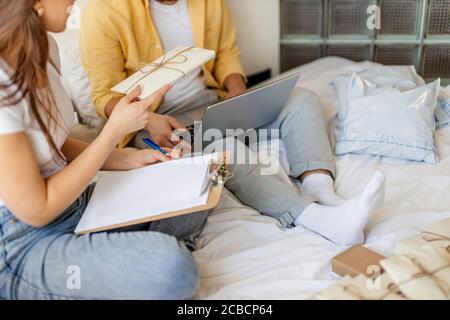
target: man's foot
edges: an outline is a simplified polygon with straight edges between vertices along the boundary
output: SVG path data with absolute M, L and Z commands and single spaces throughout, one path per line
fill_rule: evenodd
M 345 199 L 337 195 L 335 191 L 334 181 L 330 174 L 317 173 L 306 176 L 301 183 L 301 187 L 307 192 L 313 196 L 318 200 L 320 204 L 327 206 L 339 206 L 345 203 Z

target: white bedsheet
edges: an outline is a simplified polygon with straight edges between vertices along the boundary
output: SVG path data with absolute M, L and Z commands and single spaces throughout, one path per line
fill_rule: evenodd
M 194 254 L 199 265 L 201 281 L 197 299 L 308 299 L 317 292 L 329 286 L 339 278 L 331 272 L 331 258 L 347 248 L 337 246 L 318 235 L 300 227 L 289 230 L 283 230 L 276 221 L 242 205 L 227 193 L 219 207 L 212 213 L 200 238 L 201 249 Z M 437 132 L 436 137 L 441 161 L 437 166 L 389 160 L 382 160 L 378 157 L 360 156 L 346 156 L 337 158 L 337 191 L 341 196 L 350 197 L 360 194 L 373 173 L 379 169 L 387 175 L 387 198 L 384 205 L 369 223 L 366 231 L 367 247 L 387 256 L 391 255 L 394 245 L 400 240 L 419 233 L 432 222 L 450 217 L 450 127 Z M 302 73 L 302 78 L 298 85 L 316 92 L 321 98 L 327 120 L 331 119 L 335 112 L 335 95 L 330 83 L 337 75 L 351 71 L 358 71 L 373 65 L 371 62 L 355 63 L 345 59 L 332 57 L 322 59 L 299 68 Z

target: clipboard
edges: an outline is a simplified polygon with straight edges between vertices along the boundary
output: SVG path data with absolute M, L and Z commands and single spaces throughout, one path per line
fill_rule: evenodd
M 136 225 L 148 223 L 180 216 L 202 212 L 211 210 L 217 207 L 221 199 L 226 181 L 232 177 L 228 170 L 228 160 L 229 155 L 227 152 L 219 154 L 218 161 L 210 161 L 208 171 L 203 182 L 204 186 L 207 184 L 210 191 L 209 194 L 207 204 L 181 210 L 151 216 L 147 218 L 132 220 L 122 223 L 109 225 L 104 227 L 80 231 L 82 232 L 74 232 L 78 235 L 83 235 L 113 230 Z

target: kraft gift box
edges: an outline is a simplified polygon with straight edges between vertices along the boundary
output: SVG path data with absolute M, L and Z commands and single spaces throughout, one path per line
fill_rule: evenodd
M 372 276 L 373 273 L 381 273 L 382 269 L 379 263 L 382 260 L 387 258 L 373 251 L 362 246 L 358 245 L 359 246 L 354 246 L 342 253 L 335 257 L 332 261 L 332 269 L 335 274 L 342 276 L 347 276 L 354 277 L 360 274 L 367 276 Z

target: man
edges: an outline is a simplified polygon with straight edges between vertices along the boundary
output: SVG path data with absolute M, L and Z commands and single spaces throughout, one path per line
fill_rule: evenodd
M 179 129 L 183 127 L 177 120 L 169 115 L 178 115 L 222 97 L 227 98 L 242 94 L 246 89 L 246 79 L 240 60 L 240 54 L 236 44 L 236 29 L 224 0 L 132 0 L 90 0 L 84 15 L 81 34 L 81 54 L 82 62 L 90 78 L 94 103 L 99 115 L 107 119 L 122 95 L 111 92 L 111 88 L 143 67 L 179 45 L 200 47 L 216 51 L 216 58 L 212 61 L 178 81 L 162 102 L 154 105 L 147 129 L 154 141 L 164 147 L 172 147 L 171 136 L 174 129 Z M 142 137 L 149 133 L 144 132 L 139 135 L 139 139 L 135 139 L 135 146 L 141 147 Z M 134 137 L 130 136 L 123 140 L 122 146 L 127 145 Z
M 214 50 L 217 55 L 216 59 L 178 82 L 161 104 L 155 106 L 154 110 L 166 114 L 177 114 L 218 98 L 217 92 L 208 89 L 213 88 L 220 92 L 226 90 L 225 98 L 245 92 L 245 78 L 239 58 L 239 52 L 236 46 L 236 32 L 224 0 L 176 0 L 167 1 L 145 0 L 91 0 L 85 13 L 81 38 L 82 61 L 91 79 L 94 102 L 100 115 L 107 118 L 122 96 L 110 92 L 111 88 L 142 67 L 179 45 L 196 46 Z M 302 183 L 302 191 L 276 176 L 265 176 L 261 174 L 262 164 L 241 164 L 236 161 L 237 153 L 232 147 L 230 170 L 235 176 L 225 185 L 243 203 L 256 209 L 260 212 L 276 219 L 286 228 L 302 225 L 339 244 L 350 245 L 364 243 L 364 228 L 372 215 L 384 200 L 384 175 L 375 174 L 361 196 L 350 200 L 345 200 L 337 196 L 334 191 L 335 165 L 318 97 L 306 90 L 300 89 L 294 91 L 284 109 L 278 117 L 268 128 L 278 131 L 285 145 L 292 178 Z M 182 127 L 173 117 L 153 113 L 146 129 L 160 146 L 171 146 L 172 131 Z M 199 233 L 207 214 L 181 217 L 176 220 L 166 220 L 162 223 L 168 230 L 178 226 L 185 226 L 183 232 L 192 234 L 188 239 L 194 239 Z M 138 147 L 146 133 L 137 134 L 134 145 Z M 245 145 L 231 137 L 231 142 L 237 142 L 237 149 L 246 149 Z M 208 146 L 214 149 L 216 144 L 227 144 L 225 139 Z M 133 137 L 128 137 L 122 145 L 129 143 Z

